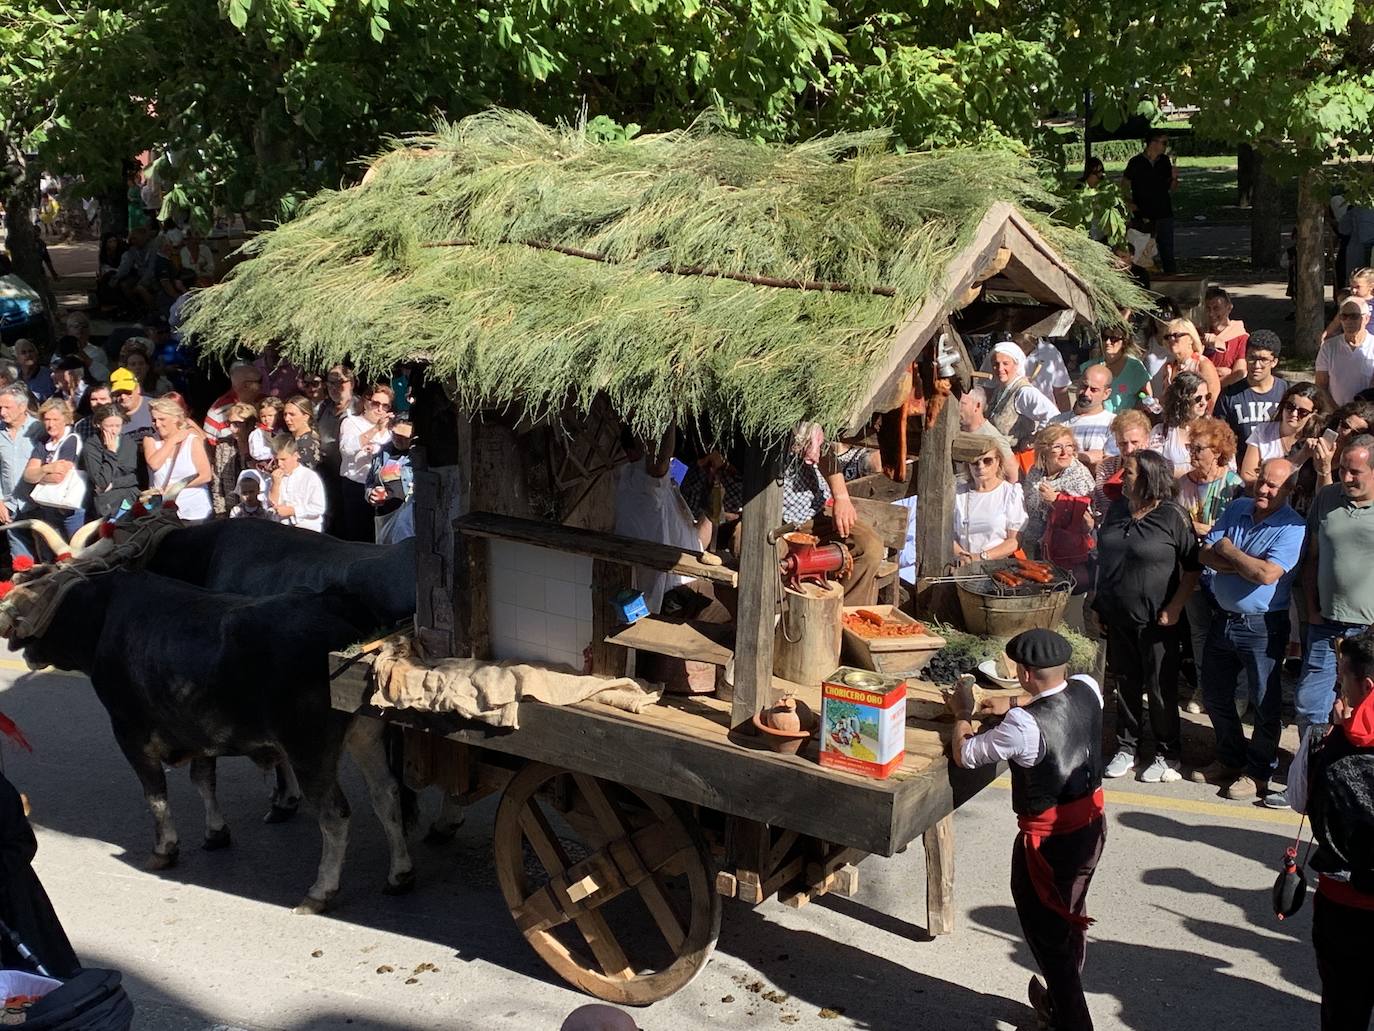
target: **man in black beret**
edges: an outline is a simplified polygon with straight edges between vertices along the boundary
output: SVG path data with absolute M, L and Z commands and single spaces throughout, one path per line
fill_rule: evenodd
M 1010 764 L 1013 806 L 1021 830 L 1013 847 L 1011 887 L 1018 918 L 1046 983 L 1032 976 L 1028 998 L 1041 1020 L 1059 1031 L 1091 1031 L 1092 1023 L 1083 992 L 1081 974 L 1085 957 L 1086 895 L 1105 842 L 1101 745 L 1103 700 L 1099 686 L 1088 676 L 1065 677 L 1072 648 L 1060 634 L 1037 628 L 1012 637 L 1005 650 L 1016 665 L 1021 694 L 984 700 L 979 711 L 1003 718 L 975 733 L 969 696 L 952 698 L 956 719 L 951 752 L 958 767 L 974 768 L 1006 761 Z

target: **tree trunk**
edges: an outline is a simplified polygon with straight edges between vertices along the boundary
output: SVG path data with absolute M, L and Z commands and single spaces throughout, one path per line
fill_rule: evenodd
M 128 230 L 128 208 L 126 191 L 111 189 L 99 195 L 100 207 L 100 232 L 102 237 L 107 234 L 114 233 L 121 237 L 126 237 Z
M 1238 145 L 1237 154 L 1237 205 L 1242 208 L 1252 207 L 1254 186 L 1256 158 L 1256 153 L 1253 147 L 1246 142 Z
M 29 167 L 25 153 L 9 138 L 0 134 L 0 154 L 6 155 L 14 176 L 3 196 L 7 219 L 7 245 L 15 273 L 40 295 L 44 305 L 50 342 L 57 339 L 56 301 L 42 263 L 38 234 L 29 213 L 36 207 L 39 190 L 39 177 L 37 171 Z
M 1256 148 L 1254 152 L 1251 221 L 1251 262 L 1254 269 L 1275 269 L 1281 266 L 1282 249 L 1281 217 L 1279 184 L 1267 171 L 1263 151 Z
M 1295 312 L 1295 353 L 1302 355 L 1315 355 L 1319 347 L 1326 320 L 1324 299 L 1326 258 L 1325 235 L 1325 191 L 1320 180 L 1320 168 L 1311 168 L 1300 174 L 1298 186 L 1295 284 L 1294 292 Z

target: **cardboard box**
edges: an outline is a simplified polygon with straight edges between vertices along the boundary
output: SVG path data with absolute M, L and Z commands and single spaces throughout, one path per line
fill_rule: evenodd
M 824 680 L 822 686 L 822 708 L 819 764 L 880 779 L 888 777 L 900 764 L 904 756 L 905 734 L 906 683 L 904 679 L 849 667 L 842 667 Z

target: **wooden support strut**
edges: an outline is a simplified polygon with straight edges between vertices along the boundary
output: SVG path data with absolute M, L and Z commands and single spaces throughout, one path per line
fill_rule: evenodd
M 751 721 L 755 713 L 771 701 L 773 666 L 774 623 L 780 586 L 776 546 L 770 542 L 770 534 L 781 522 L 780 448 L 768 449 L 750 444 L 741 458 L 744 500 L 738 538 L 740 543 L 734 674 L 734 693 L 731 710 L 731 727 L 737 729 Z
M 943 935 L 954 931 L 954 908 L 953 899 L 954 877 L 954 862 L 953 813 L 945 816 L 924 831 L 923 836 L 927 875 L 927 932 L 932 935 Z

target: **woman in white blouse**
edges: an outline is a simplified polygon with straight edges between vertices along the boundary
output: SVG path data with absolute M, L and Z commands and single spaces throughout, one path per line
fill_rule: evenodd
M 954 549 L 956 560 L 961 565 L 976 561 L 1004 558 L 1014 553 L 1019 546 L 1019 534 L 1027 519 L 1021 487 L 1007 482 L 1003 477 L 1000 458 L 995 447 L 967 463 L 968 480 L 956 488 L 954 519 Z
M 1257 480 L 1262 464 L 1272 458 L 1288 458 L 1297 470 L 1312 456 L 1310 440 L 1320 434 L 1331 412 L 1331 403 L 1327 393 L 1308 381 L 1294 384 L 1285 392 L 1270 421 L 1260 424 L 1253 429 L 1245 446 L 1239 474 L 1248 488 Z

